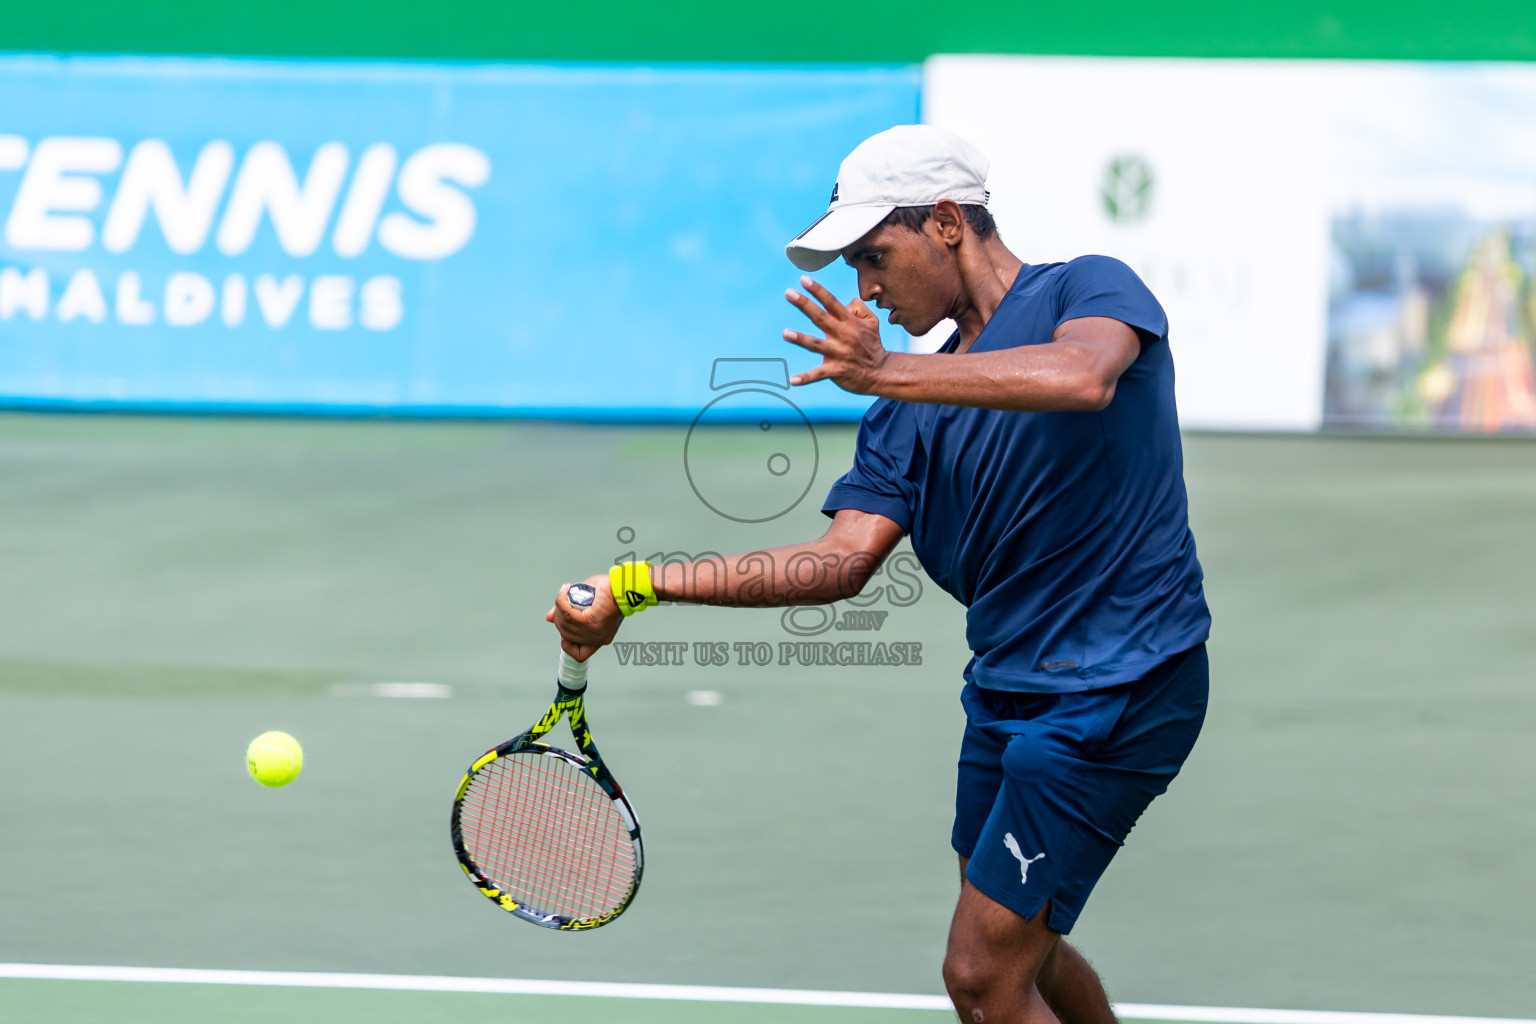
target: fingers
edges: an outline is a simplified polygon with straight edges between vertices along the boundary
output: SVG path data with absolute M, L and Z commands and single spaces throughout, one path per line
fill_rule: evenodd
M 590 631 L 581 613 L 585 609 L 579 609 L 570 604 L 568 594 L 569 585 L 565 584 L 559 588 L 554 606 L 546 613 L 545 620 L 554 624 L 564 640 L 573 634 L 579 635 Z
M 578 608 L 569 602 L 568 585 L 562 585 L 558 592 L 555 604 L 546 614 L 545 620 L 554 624 L 561 637 L 561 648 L 579 661 L 586 661 L 603 646 L 611 642 L 618 628 L 619 610 L 607 593 L 608 577 L 604 574 L 590 578 L 587 582 L 595 587 L 601 582 L 598 592 L 599 602 L 590 608 Z
M 579 662 L 585 662 L 599 649 L 595 646 L 562 641 L 561 647 L 564 652 Z
M 831 315 L 836 316 L 846 312 L 846 308 L 836 296 L 818 282 L 808 276 L 802 276 L 801 284 L 817 298 Z
M 828 347 L 826 339 L 785 329 L 783 336 L 785 340 L 824 357 L 823 363 L 814 370 L 792 376 L 790 380 L 792 385 L 808 384 L 829 377 L 830 373 L 827 369 L 826 354 Z
M 848 308 L 853 315 L 862 319 L 873 320 L 878 324 L 878 316 L 860 299 L 856 298 L 848 304 Z
M 813 383 L 820 380 L 827 379 L 830 375 L 825 363 L 815 369 L 791 376 L 790 381 L 792 385 L 797 386 Z
M 599 647 L 612 639 L 611 635 L 606 635 L 603 630 L 590 628 L 587 624 L 567 619 L 557 620 L 555 624 L 561 637 L 562 645 L 570 645 L 587 648 L 594 651 Z
M 835 323 L 835 318 L 809 298 L 791 289 L 787 289 L 785 293 L 786 300 L 798 309 L 817 326 L 824 331 L 830 331 Z
M 784 340 L 788 341 L 812 352 L 820 354 L 824 352 L 827 346 L 825 338 L 785 329 L 783 333 Z

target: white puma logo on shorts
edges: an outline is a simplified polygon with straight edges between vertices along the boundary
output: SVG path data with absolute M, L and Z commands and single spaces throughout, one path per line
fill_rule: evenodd
M 1021 884 L 1027 885 L 1029 865 L 1036 861 L 1044 859 L 1046 855 L 1043 851 L 1035 857 L 1025 858 L 1014 836 L 1009 832 L 1004 835 L 1004 844 L 1009 851 L 1021 864 Z

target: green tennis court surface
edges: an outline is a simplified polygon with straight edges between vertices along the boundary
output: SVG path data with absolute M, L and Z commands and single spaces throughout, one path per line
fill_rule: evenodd
M 0 981 L 0 1023 L 53 1022 L 60 1024 L 95 1024 L 103 1021 L 166 1024 L 270 1024 L 274 1022 L 367 1021 L 373 1024 L 459 1024 L 464 1021 L 492 1019 L 510 1024 L 533 1024 L 555 1020 L 575 1020 L 590 1024 L 781 1024 L 938 1024 L 954 1014 L 932 1011 L 755 1005 L 543 996 L 516 996 L 458 993 L 394 992 L 88 982 L 26 981 Z
M 557 1019 L 579 1020 L 591 1024 L 918 1024 L 938 1024 L 955 1019 L 951 1011 L 577 997 L 268 987 L 9 980 L 0 982 L 0 1023 L 53 1021 L 59 1024 L 95 1024 L 102 1021 L 166 1024 L 202 1024 L 215 1020 L 229 1024 L 269 1024 L 273 1021 L 368 1021 L 372 1024 L 454 1024 L 466 1020 L 494 1019 L 512 1024 L 532 1024 Z
M 0 416 L 0 776 L 0 962 L 481 976 L 933 994 L 956 877 L 948 836 L 964 615 L 930 584 L 914 605 L 885 604 L 881 630 L 811 639 L 921 642 L 921 667 L 696 666 L 621 665 L 610 651 L 594 666 L 589 708 L 597 737 L 646 824 L 646 886 L 624 919 L 591 935 L 555 935 L 509 920 L 466 884 L 447 845 L 448 798 L 469 758 L 524 726 L 547 700 L 555 646 L 542 614 L 557 583 L 601 568 L 626 551 L 747 551 L 821 531 L 815 500 L 850 456 L 851 430 L 822 429 L 822 471 L 805 506 L 755 527 L 715 517 L 689 490 L 676 428 Z M 1215 617 L 1213 711 L 1185 775 L 1153 807 L 1095 895 L 1074 936 L 1124 1002 L 1530 1017 L 1536 1002 L 1536 888 L 1529 883 L 1536 779 L 1536 444 L 1199 436 L 1187 439 L 1192 511 Z M 479 1012 L 546 1017 L 574 1004 L 551 997 L 2 981 L 0 1020 L 236 1020 L 281 1009 L 302 1020 L 430 1020 Z M 590 1020 L 888 1021 L 942 1019 L 925 1012 L 581 1000 Z M 669 607 L 631 621 L 621 640 L 774 645 L 791 639 L 776 613 Z M 263 791 L 244 776 L 244 744 L 269 727 L 292 731 L 306 746 L 305 774 L 288 790 Z M 706 447 L 714 487 L 747 487 L 725 435 Z
M 553 1020 L 574 1020 L 592 1024 L 782 1024 L 940 1024 L 954 1014 L 935 1011 L 886 1010 L 542 996 L 235 987 L 221 986 L 12 980 L 0 982 L 0 1020 L 3 1024 L 129 1022 L 164 1024 L 270 1024 L 274 1021 L 304 1022 L 365 1021 L 375 1024 L 459 1024 L 464 1021 L 492 1019 L 510 1024 L 537 1024 Z

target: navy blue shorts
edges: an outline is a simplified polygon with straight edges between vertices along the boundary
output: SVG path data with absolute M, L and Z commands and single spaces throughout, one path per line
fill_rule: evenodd
M 961 694 L 968 719 L 960 755 L 953 848 L 969 861 L 965 877 L 990 898 L 1031 920 L 1049 899 L 1048 928 L 1063 935 L 1070 931 L 1094 886 L 1150 801 L 1167 790 L 1194 745 L 1205 716 L 1209 677 L 1206 647 L 1202 644 L 1168 660 L 1137 682 L 1081 693 L 1043 694 L 988 690 L 968 683 Z

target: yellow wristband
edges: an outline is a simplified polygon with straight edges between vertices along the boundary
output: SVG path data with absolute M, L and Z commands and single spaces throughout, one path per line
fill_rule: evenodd
M 650 575 L 650 563 L 642 561 L 632 561 L 616 565 L 609 570 L 610 585 L 615 600 L 622 614 L 627 617 L 659 603 Z

